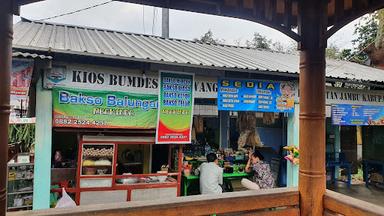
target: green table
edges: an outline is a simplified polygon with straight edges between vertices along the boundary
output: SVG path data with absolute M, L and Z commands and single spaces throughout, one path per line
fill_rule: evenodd
M 248 177 L 252 175 L 250 173 L 242 172 L 238 172 L 236 173 L 223 173 L 223 181 L 229 181 L 237 179 L 247 178 Z M 190 186 L 192 182 L 197 181 L 199 180 L 199 176 L 194 175 L 184 176 L 183 174 L 183 195 L 186 196 L 188 195 L 188 189 Z

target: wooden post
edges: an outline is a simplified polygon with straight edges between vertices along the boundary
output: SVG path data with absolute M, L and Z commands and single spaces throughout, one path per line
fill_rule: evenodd
M 0 216 L 5 216 L 6 212 L 7 198 L 6 190 L 7 180 L 7 172 L 8 150 L 8 131 L 10 108 L 10 76 L 12 53 L 12 37 L 13 33 L 12 28 L 12 5 L 11 0 L 2 0 L 0 4 Z
M 301 1 L 301 9 L 299 17 L 299 24 L 298 29 L 301 36 L 301 40 L 299 44 L 300 54 L 300 120 L 299 127 L 300 157 L 299 178 L 300 206 L 301 216 L 318 216 L 323 215 L 323 197 L 326 189 L 325 166 L 325 56 L 326 40 L 325 35 L 327 23 L 326 16 L 326 1 L 318 0 L 312 1 Z

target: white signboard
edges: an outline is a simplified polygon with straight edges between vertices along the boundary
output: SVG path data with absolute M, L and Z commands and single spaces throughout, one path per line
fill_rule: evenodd
M 349 89 L 343 88 L 327 87 L 326 90 L 326 102 L 328 105 L 335 104 L 344 104 L 365 105 L 384 105 L 384 91 L 367 90 Z
M 9 124 L 32 124 L 36 123 L 36 118 L 10 118 L 9 120 Z
M 121 70 L 109 68 L 71 65 L 64 67 L 53 67 L 51 71 L 44 74 L 44 87 L 49 89 L 55 86 L 62 87 L 98 90 L 107 90 L 137 93 L 158 94 L 159 81 L 158 80 L 158 74 L 153 72 L 149 73 L 149 72 L 144 73 L 137 70 L 127 70 L 121 69 Z M 195 98 L 217 98 L 217 78 L 213 77 L 205 77 L 195 76 L 195 92 L 194 94 Z
M 97 67 L 85 65 L 69 65 L 65 67 L 54 67 L 50 72 L 46 72 L 44 76 L 44 88 L 52 88 L 53 86 L 97 90 L 107 90 L 127 92 L 137 93 L 158 94 L 158 89 L 159 85 L 158 78 L 158 73 L 153 72 L 144 74 L 137 70 L 118 69 L 107 67 Z M 326 104 L 345 104 L 368 105 L 384 105 L 384 91 L 364 90 L 340 88 L 330 87 L 326 87 Z M 195 90 L 194 94 L 195 98 L 217 98 L 217 78 L 213 77 L 209 77 L 195 76 Z

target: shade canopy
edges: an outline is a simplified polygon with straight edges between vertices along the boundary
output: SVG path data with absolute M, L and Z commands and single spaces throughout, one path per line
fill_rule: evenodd
M 301 33 L 294 30 L 300 22 L 301 11 L 305 10 L 303 0 L 115 0 L 117 1 L 134 3 L 158 7 L 195 12 L 223 16 L 238 18 L 256 22 L 270 27 L 282 32 L 295 40 L 299 42 Z M 327 32 L 325 36 L 327 38 L 334 34 L 338 30 L 353 20 L 363 15 L 384 7 L 384 0 L 316 0 L 323 1 L 327 12 Z M 31 3 L 42 1 L 43 0 L 13 0 L 14 4 L 14 13 L 19 14 L 19 6 Z
M 202 13 L 216 15 L 239 18 L 260 23 L 280 31 L 297 41 L 300 41 L 300 32 L 293 31 L 300 21 L 300 11 L 306 9 L 302 7 L 302 0 L 118 0 L 125 2 L 137 3 L 154 6 Z M 323 0 L 328 14 L 327 22 L 328 29 L 326 37 L 330 37 L 334 33 L 349 22 L 365 14 L 382 8 L 384 4 L 384 0 Z

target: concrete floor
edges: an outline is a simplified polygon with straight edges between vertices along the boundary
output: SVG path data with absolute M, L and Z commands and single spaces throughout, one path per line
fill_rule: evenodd
M 366 187 L 365 184 L 352 184 L 350 189 L 346 186 L 348 185 L 339 181 L 336 185 L 331 185 L 327 186 L 328 189 L 347 195 L 353 197 L 357 199 L 363 200 L 377 205 L 384 206 L 384 189 L 373 186 Z

